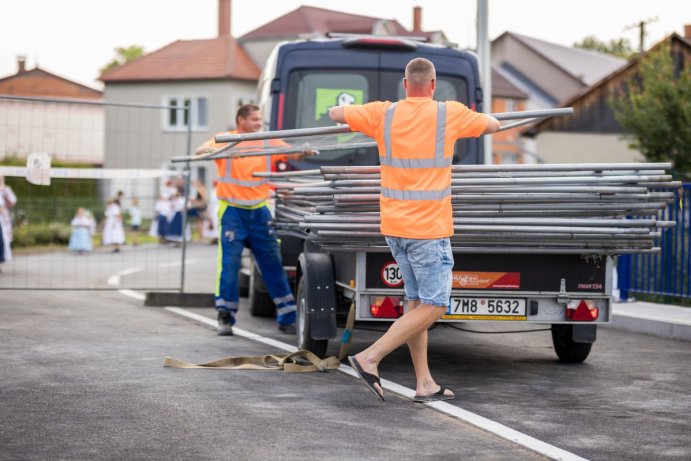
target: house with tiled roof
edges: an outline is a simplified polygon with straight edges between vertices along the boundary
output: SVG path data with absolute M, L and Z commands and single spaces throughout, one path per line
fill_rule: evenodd
M 559 45 L 528 36 L 507 31 L 492 41 L 491 48 L 492 65 L 500 68 L 507 79 L 529 95 L 526 105 L 527 110 L 553 108 L 589 87 L 604 77 L 626 64 L 626 60 L 602 53 Z
M 99 100 L 103 98 L 103 93 L 97 90 L 59 76 L 42 68 L 37 65 L 32 69 L 26 69 L 26 58 L 20 55 L 17 59 L 17 73 L 0 79 L 0 94 L 17 96 L 36 97 L 69 98 Z
M 303 35 L 322 36 L 331 33 L 346 33 L 415 36 L 434 42 L 442 42 L 446 39 L 442 32 L 425 32 L 421 30 L 422 13 L 419 7 L 413 9 L 414 29 L 409 31 L 396 21 L 303 6 L 247 33 L 237 40 L 232 36 L 230 28 L 231 0 L 218 0 L 218 35 L 213 39 L 179 40 L 104 73 L 99 77 L 104 83 L 105 100 L 109 103 L 136 102 L 143 105 L 158 106 L 147 111 L 160 111 L 160 130 L 152 135 L 145 155 L 137 155 L 137 165 L 132 164 L 132 147 L 121 141 L 115 133 L 121 133 L 124 128 L 106 130 L 106 157 L 105 166 L 113 168 L 159 168 L 167 164 L 171 157 L 188 153 L 185 135 L 190 124 L 191 144 L 194 148 L 215 133 L 234 127 L 234 115 L 239 105 L 254 101 L 257 83 L 264 60 L 261 53 L 267 53 L 280 41 L 296 39 Z M 208 185 L 216 172 L 206 161 L 193 165 L 192 175 L 198 177 Z M 132 109 L 126 123 L 134 126 L 151 126 L 146 109 Z M 112 127 L 125 122 L 111 119 L 106 113 L 106 126 Z M 181 114 L 180 107 L 190 107 L 189 120 Z
M 54 158 L 65 162 L 102 164 L 104 157 L 103 139 L 104 135 L 104 110 L 101 105 L 88 103 L 102 101 L 104 95 L 100 91 L 62 77 L 36 65 L 33 69 L 27 69 L 25 56 L 18 56 L 17 61 L 17 73 L 0 79 L 0 113 L 7 122 L 0 125 L 0 160 L 9 157 L 25 158 L 32 153 L 48 153 Z M 40 121 L 40 130 L 25 128 L 20 124 L 11 122 L 22 120 Z M 83 100 L 84 103 L 77 102 L 73 103 L 61 101 L 65 99 Z M 81 130 L 74 130 L 66 127 L 80 126 Z
M 144 105 L 158 106 L 158 117 L 160 129 L 151 135 L 150 147 L 145 156 L 140 156 L 137 165 L 123 164 L 131 161 L 131 157 L 124 154 L 132 148 L 114 138 L 114 130 L 106 130 L 106 166 L 116 168 L 126 167 L 159 168 L 167 164 L 172 156 L 187 155 L 186 135 L 189 127 L 192 147 L 197 146 L 217 132 L 233 128 L 235 112 L 240 105 L 253 101 L 260 70 L 230 33 L 230 0 L 219 0 L 218 36 L 208 39 L 178 40 L 152 52 L 103 73 L 99 79 L 105 83 L 105 98 L 108 103 L 133 102 Z M 151 118 L 150 112 L 132 110 L 128 122 L 136 126 L 150 124 L 145 118 Z M 202 165 L 194 172 L 206 180 L 208 165 Z M 188 117 L 177 108 L 190 108 Z
M 563 105 L 573 107 L 576 113 L 572 116 L 546 119 L 526 130 L 525 134 L 535 140 L 537 151 L 552 163 L 591 162 L 602 162 L 609 163 L 642 161 L 644 157 L 637 151 L 629 148 L 623 127 L 617 121 L 608 101 L 623 88 L 637 74 L 641 56 L 635 56 L 626 65 L 605 76 L 597 82 L 563 102 Z M 686 25 L 684 36 L 674 33 L 653 46 L 646 54 L 657 50 L 664 44 L 668 44 L 675 68 L 681 70 L 691 65 L 691 25 Z
M 263 66 L 270 52 L 278 43 L 288 40 L 294 40 L 300 37 L 322 37 L 335 34 L 350 34 L 418 37 L 432 43 L 444 43 L 448 40 L 442 31 L 422 31 L 422 7 L 413 7 L 413 28 L 411 32 L 394 19 L 385 19 L 348 13 L 309 6 L 300 7 L 241 36 L 238 40 L 259 67 Z
M 513 32 L 507 31 L 492 41 L 491 48 L 492 67 L 507 81 L 524 93 L 526 97 L 522 102 L 522 110 L 536 110 L 563 107 L 565 102 L 575 95 L 580 93 L 598 81 L 626 64 L 626 60 L 602 53 L 564 46 Z M 551 152 L 547 152 L 543 149 L 538 149 L 535 141 L 532 137 L 519 136 L 515 141 L 522 153 L 521 163 L 552 161 Z M 521 135 L 527 128 L 509 131 L 515 135 Z

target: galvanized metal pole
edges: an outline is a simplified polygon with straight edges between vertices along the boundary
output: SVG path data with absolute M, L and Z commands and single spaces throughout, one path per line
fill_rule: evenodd
M 477 0 L 477 47 L 483 94 L 483 111 L 487 113 L 492 111 L 491 71 L 491 56 L 490 45 L 488 37 L 488 28 L 489 0 Z M 484 164 L 489 165 L 493 164 L 492 141 L 491 135 L 485 135 L 481 141 L 484 146 Z
M 185 190 L 182 230 L 182 244 L 181 267 L 181 273 L 180 292 L 184 294 L 185 284 L 185 276 L 186 272 L 185 268 L 186 254 L 186 241 L 187 213 L 190 187 L 191 175 L 190 163 L 189 161 L 185 163 L 185 169 L 186 175 L 184 192 Z M 191 126 L 192 122 L 191 117 L 191 106 L 186 107 L 187 115 L 187 156 L 190 157 L 192 148 L 191 143 Z

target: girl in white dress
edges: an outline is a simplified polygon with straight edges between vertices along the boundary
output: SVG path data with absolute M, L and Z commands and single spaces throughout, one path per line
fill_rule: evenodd
M 115 201 L 112 199 L 107 202 L 107 206 L 104 214 L 106 217 L 103 230 L 102 243 L 105 246 L 110 245 L 114 246 L 113 252 L 120 252 L 120 245 L 125 244 L 125 235 L 124 226 L 122 220 L 122 213 L 120 208 Z
M 92 234 L 95 228 L 95 224 L 92 216 L 85 209 L 80 207 L 71 222 L 72 231 L 70 237 L 68 250 L 81 254 L 87 252 L 91 252 L 93 248 L 92 243 Z

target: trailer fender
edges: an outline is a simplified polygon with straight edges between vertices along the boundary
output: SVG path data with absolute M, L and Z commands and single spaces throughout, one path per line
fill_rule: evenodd
M 309 331 L 311 338 L 315 340 L 331 339 L 337 337 L 337 328 L 336 317 L 337 307 L 333 263 L 331 255 L 324 253 L 301 253 L 298 259 L 297 280 L 301 277 L 305 277 L 305 294 L 310 326 Z

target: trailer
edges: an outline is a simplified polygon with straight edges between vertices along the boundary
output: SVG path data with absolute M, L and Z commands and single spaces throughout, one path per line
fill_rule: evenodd
M 675 198 L 671 190 L 682 186 L 669 175 L 670 163 L 621 164 L 453 165 L 451 192 L 455 235 L 451 238 L 454 261 L 451 298 L 441 323 L 495 322 L 549 325 L 555 352 L 562 362 L 582 362 L 587 358 L 596 339 L 597 326 L 611 322 L 614 259 L 618 254 L 660 252 L 655 243 L 662 229 L 676 224 L 659 218 L 661 211 Z M 323 357 L 339 326 L 355 327 L 367 323 L 389 323 L 406 313 L 402 278 L 398 267 L 379 232 L 379 166 L 323 166 L 319 169 L 259 174 L 270 179 L 276 189 L 275 226 L 279 235 L 301 241 L 295 269 L 295 290 L 297 305 L 297 346 Z M 172 161 L 201 161 L 226 156 L 269 155 L 300 149 L 343 149 L 343 140 L 338 137 L 351 132 L 348 126 L 339 126 L 216 136 L 216 141 L 227 146 L 205 156 L 176 158 Z M 504 130 L 538 118 L 569 113 L 569 109 L 491 114 L 501 120 L 520 120 L 501 126 Z M 249 139 L 284 139 L 286 147 L 244 151 L 238 143 Z M 372 140 L 348 137 L 345 142 L 368 143 Z

